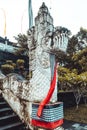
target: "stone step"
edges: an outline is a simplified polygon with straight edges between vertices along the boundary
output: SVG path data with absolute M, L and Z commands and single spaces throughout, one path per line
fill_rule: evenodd
M 22 122 L 19 122 L 15 123 L 7 125 L 0 127 L 0 130 L 24 130 L 22 129 L 23 127 L 23 123 Z
M 0 93 L 0 102 L 3 101 L 5 101 L 3 97 L 2 97 Z
M 8 105 L 5 101 L 1 101 L 0 104 L 0 109 L 3 108 L 8 107 Z
M 26 128 L 26 127 L 24 123 L 22 123 L 22 122 L 19 117 L 18 117 L 16 113 L 14 113 L 14 112 L 8 104 L 4 99 L 1 94 L 0 96 L 0 130 L 29 130 L 27 129 Z
M 0 118 L 3 116 L 8 115 L 13 113 L 12 109 L 7 107 L 8 108 L 1 108 L 0 111 Z
M 15 123 L 19 121 L 20 121 L 17 115 L 16 114 L 12 114 L 10 115 L 4 116 L 0 118 L 0 126 L 4 126 L 10 124 Z

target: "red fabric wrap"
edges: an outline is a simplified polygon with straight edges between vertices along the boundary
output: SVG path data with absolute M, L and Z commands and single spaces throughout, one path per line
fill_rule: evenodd
M 50 85 L 50 88 L 46 97 L 40 104 L 37 112 L 37 116 L 40 117 L 42 113 L 44 106 L 48 103 L 49 103 L 51 97 L 54 91 L 56 83 L 56 64 L 54 70 L 54 75 Z
M 47 129 L 53 129 L 58 127 L 62 125 L 63 123 L 63 119 L 53 122 L 44 122 L 32 119 L 32 122 L 31 123 L 36 126 L 39 127 Z

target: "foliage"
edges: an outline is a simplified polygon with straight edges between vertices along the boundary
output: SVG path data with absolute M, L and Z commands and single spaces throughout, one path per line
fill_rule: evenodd
M 77 76 L 77 74 L 73 72 L 72 72 L 67 68 L 63 67 L 59 67 L 58 72 L 58 76 L 59 84 L 62 88 L 65 92 L 65 90 L 70 90 L 71 89 L 72 91 L 72 87 L 74 82 L 73 81 Z M 63 86 L 61 86 L 61 85 L 62 85 Z
M 11 60 L 6 60 L 6 63 L 1 66 L 2 73 L 6 74 L 5 75 L 13 72 L 17 73 L 21 75 L 25 78 L 27 79 L 27 74 L 28 76 L 27 72 L 28 74 L 28 70 L 25 70 L 24 65 L 25 61 L 23 59 L 19 59 L 15 62 L 17 63 L 13 63 L 13 61 Z
M 24 65 L 24 62 L 26 62 L 22 59 L 18 59 L 16 62 L 17 66 L 19 66 L 19 67 Z
M 74 68 L 76 65 L 76 67 L 80 74 L 81 73 L 87 71 L 87 46 L 86 48 L 78 52 L 72 56 L 73 64 L 74 62 Z
M 17 61 L 17 65 L 23 65 L 24 64 L 24 60 L 22 59 L 18 59 Z
M 28 39 L 26 35 L 25 34 L 21 34 L 21 33 L 16 36 L 18 37 L 14 37 L 15 39 L 16 41 L 17 39 L 18 44 L 22 47 L 27 48 L 27 41 Z
M 82 27 L 81 27 L 79 32 L 78 32 L 76 36 L 79 37 L 80 41 L 81 40 L 85 39 L 87 43 L 87 29 L 85 29 Z
M 6 64 L 12 65 L 15 69 L 16 68 L 16 64 L 12 62 L 14 61 L 11 60 L 6 60 Z
M 65 66 L 67 68 L 72 69 L 76 68 L 76 65 L 75 67 L 74 62 L 72 58 L 74 54 L 76 54 L 80 48 L 79 46 L 78 39 L 76 36 L 72 36 L 69 40 L 66 52 L 66 57 L 65 55 L 62 59 L 63 66 Z M 61 59 L 60 58 L 60 60 L 61 60 Z M 59 60 L 59 62 L 60 62 L 60 61 Z
M 16 55 L 27 55 L 28 57 L 28 46 L 27 42 L 28 38 L 27 35 L 23 34 L 19 33 L 21 34 L 16 35 L 18 36 L 13 38 L 15 38 L 15 40 L 17 40 L 18 46 L 19 46 L 21 47 L 17 50 L 15 52 Z
M 87 98 L 87 71 L 80 74 L 78 74 L 78 71 L 76 69 L 70 70 L 64 67 L 59 67 L 58 71 L 59 77 L 58 75 L 59 85 L 59 89 L 61 89 L 65 91 L 73 91 L 76 101 L 77 107 L 78 109 L 78 105 L 82 96 L 84 97 L 84 93 Z
M 84 38 L 87 38 L 87 30 L 82 28 L 80 28 L 80 32 L 76 35 L 72 36 L 69 40 L 66 53 L 62 52 L 58 53 L 59 54 L 55 57 L 58 59 L 59 65 L 61 65 L 58 69 L 58 75 L 59 85 L 59 89 L 63 89 L 65 91 L 69 90 L 78 91 L 79 94 L 83 95 L 83 91 L 86 91 L 86 87 L 87 83 L 86 81 L 87 77 L 86 71 L 87 73 L 87 46 L 84 46 L 82 42 L 79 40 L 83 40 Z M 85 43 L 86 43 L 86 39 L 85 39 Z M 84 81 L 83 79 L 84 76 Z M 61 28 L 60 29 L 61 31 Z
M 66 65 L 64 60 L 64 65 L 69 68 L 72 69 L 76 68 L 77 70 L 78 68 L 78 72 L 80 69 L 80 73 L 83 71 L 85 70 L 83 69 L 82 68 L 81 64 L 78 63 L 78 59 L 76 62 L 73 57 L 77 55 L 77 53 L 81 53 L 79 52 L 83 51 L 83 48 L 84 50 L 87 46 L 87 30 L 82 28 L 80 28 L 80 30 L 77 34 L 72 36 L 69 40 L 66 53 Z M 82 63 L 84 61 L 84 57 L 83 60 L 82 58 L 80 62 Z M 86 54 L 85 53 L 83 54 L 85 57 L 86 60 Z
M 67 48 L 67 54 L 71 56 L 69 57 L 73 56 L 74 53 L 76 53 L 78 44 L 78 40 L 77 37 L 73 36 L 69 39 L 69 40 Z
M 8 64 L 5 64 L 1 66 L 1 69 L 4 74 L 8 74 L 14 71 L 14 67 L 12 65 Z
M 63 67 L 59 67 L 58 72 L 58 76 L 59 82 L 63 83 L 62 84 L 66 82 L 66 89 L 71 88 L 69 89 L 73 89 L 72 90 L 77 88 L 77 85 L 80 89 L 84 89 L 85 86 L 86 88 L 87 82 L 87 71 L 80 74 L 79 75 L 76 69 L 75 71 L 75 69 L 71 71 L 68 69 Z
M 58 68 L 58 72 L 59 76 L 64 76 L 69 73 L 70 73 L 70 70 L 67 68 L 60 66 Z
M 11 60 L 6 60 L 7 65 L 8 64 L 12 64 L 13 61 Z
M 59 64 L 60 65 L 65 65 L 66 64 L 68 59 L 67 60 L 67 56 L 65 52 L 60 50 L 56 51 L 55 49 L 55 52 L 53 52 L 56 56 L 56 60 Z
M 15 62 L 14 64 L 12 60 L 6 60 L 6 63 L 0 67 L 2 68 L 1 69 L 4 74 L 8 74 L 12 72 L 13 72 L 16 67 L 16 66 Z

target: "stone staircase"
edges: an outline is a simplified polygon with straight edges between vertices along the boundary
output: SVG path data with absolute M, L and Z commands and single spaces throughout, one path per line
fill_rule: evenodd
M 13 111 L 8 104 L 4 99 L 0 93 L 0 130 L 27 130 L 25 124 L 23 124 L 21 120 L 19 118 Z

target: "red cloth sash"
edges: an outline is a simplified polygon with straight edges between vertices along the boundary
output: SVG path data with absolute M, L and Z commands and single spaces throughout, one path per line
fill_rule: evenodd
M 47 95 L 45 99 L 43 100 L 42 101 L 39 106 L 37 113 L 37 116 L 40 117 L 42 113 L 44 106 L 48 103 L 49 103 L 50 100 L 54 91 L 56 84 L 56 73 L 57 75 L 56 68 L 56 64 L 54 70 L 54 75 L 50 85 L 50 88 Z

